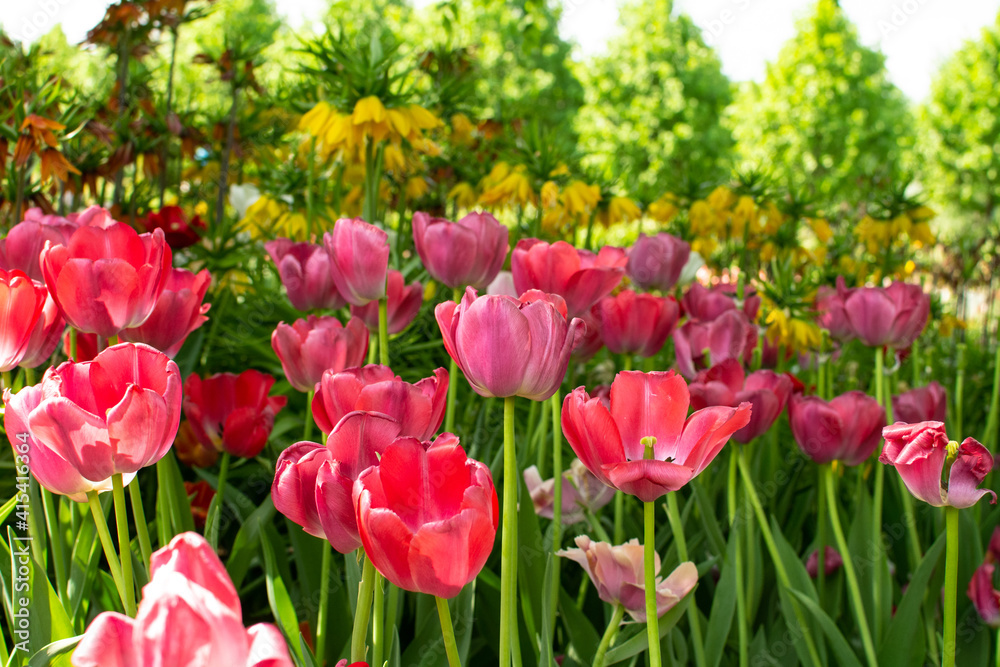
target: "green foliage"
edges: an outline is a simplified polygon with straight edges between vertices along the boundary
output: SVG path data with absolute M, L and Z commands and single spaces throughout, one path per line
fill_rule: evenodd
M 896 180 L 905 167 L 914 139 L 909 128 L 914 127 L 904 96 L 887 78 L 884 55 L 861 44 L 855 29 L 835 0 L 819 0 L 812 15 L 799 22 L 797 35 L 783 47 L 776 62 L 770 65 L 763 84 L 749 83 L 741 88 L 730 114 L 743 163 L 771 169 L 777 179 L 791 187 L 805 189 L 819 205 L 829 205 L 844 202 L 855 208 L 874 190 Z

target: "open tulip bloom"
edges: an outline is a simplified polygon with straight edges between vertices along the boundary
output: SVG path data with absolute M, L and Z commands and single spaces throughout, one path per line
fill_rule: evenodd
M 297 310 L 306 311 L 317 309 L 337 310 L 347 304 L 337 288 L 332 275 L 330 255 L 324 246 L 305 242 L 296 243 L 284 237 L 265 243 L 265 249 L 273 260 L 291 303 Z
M 14 270 L 9 272 L 0 268 L 0 372 L 7 372 L 19 365 L 29 351 L 29 347 L 36 327 L 43 313 L 48 297 L 47 291 L 43 285 L 34 281 L 21 271 Z
M 413 237 L 416 250 L 428 272 L 434 279 L 453 289 L 459 289 L 469 286 L 482 291 L 494 280 L 504 264 L 508 251 L 508 229 L 497 221 L 493 215 L 487 212 L 471 212 L 456 222 L 430 216 L 422 212 L 415 212 L 413 216 Z

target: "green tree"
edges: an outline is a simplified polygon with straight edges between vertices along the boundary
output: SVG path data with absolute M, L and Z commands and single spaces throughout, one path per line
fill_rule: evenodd
M 665 191 L 685 190 L 728 176 L 733 137 L 720 121 L 724 110 L 732 100 L 728 79 L 722 74 L 718 55 L 704 43 L 700 31 L 686 15 L 672 15 L 672 0 L 644 0 L 622 6 L 620 16 L 621 35 L 610 42 L 606 53 L 580 67 L 587 100 L 578 118 L 581 146 L 608 179 L 624 178 L 632 192 L 641 192 L 644 198 L 657 197 Z
M 884 55 L 859 43 L 857 31 L 835 0 L 819 0 L 812 14 L 799 22 L 796 35 L 783 47 L 776 62 L 768 65 L 764 83 L 743 85 L 730 114 L 743 165 L 769 169 L 779 182 L 808 193 L 820 207 L 845 202 L 853 207 L 863 202 L 876 190 L 898 180 L 907 163 L 914 140 L 912 119 L 903 94 L 887 79 Z

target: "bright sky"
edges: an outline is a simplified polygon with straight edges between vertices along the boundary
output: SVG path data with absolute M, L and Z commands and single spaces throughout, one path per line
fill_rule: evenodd
M 935 69 L 967 39 L 977 38 L 981 29 L 995 21 L 998 9 L 997 0 L 841 0 L 841 5 L 858 28 L 863 42 L 885 52 L 891 79 L 913 100 L 920 101 L 927 95 Z M 724 71 L 733 81 L 760 80 L 766 71 L 766 63 L 775 59 L 783 43 L 794 34 L 794 21 L 809 11 L 815 0 L 675 0 L 676 10 L 688 13 L 703 30 L 707 41 L 719 51 Z M 70 41 L 79 40 L 100 20 L 110 0 L 1 0 L 0 25 L 16 38 L 31 42 L 60 22 Z M 601 52 L 615 31 L 619 0 L 562 0 L 565 7 L 561 28 L 564 36 L 576 42 L 582 56 Z M 317 15 L 327 3 L 323 0 L 280 0 L 276 4 L 295 26 Z M 430 4 L 431 0 L 414 0 L 417 6 Z

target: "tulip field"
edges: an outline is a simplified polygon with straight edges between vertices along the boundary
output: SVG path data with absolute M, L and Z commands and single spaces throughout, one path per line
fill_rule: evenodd
M 991 226 L 960 248 L 940 240 L 939 201 L 924 172 L 874 176 L 864 190 L 807 191 L 762 169 L 730 168 L 691 178 L 650 179 L 638 168 L 601 170 L 584 131 L 566 131 L 555 100 L 514 114 L 489 88 L 488 48 L 459 48 L 461 13 L 439 5 L 447 41 L 428 51 L 401 25 L 344 23 L 288 40 L 258 0 L 121 0 L 58 64 L 81 79 L 53 74 L 50 48 L 0 38 L 0 327 L 4 446 L 0 455 L 0 666 L 142 667 L 777 666 L 899 667 L 1000 665 L 1000 516 L 994 460 L 1000 428 L 1000 370 Z M 839 16 L 836 2 L 818 0 L 816 16 Z

